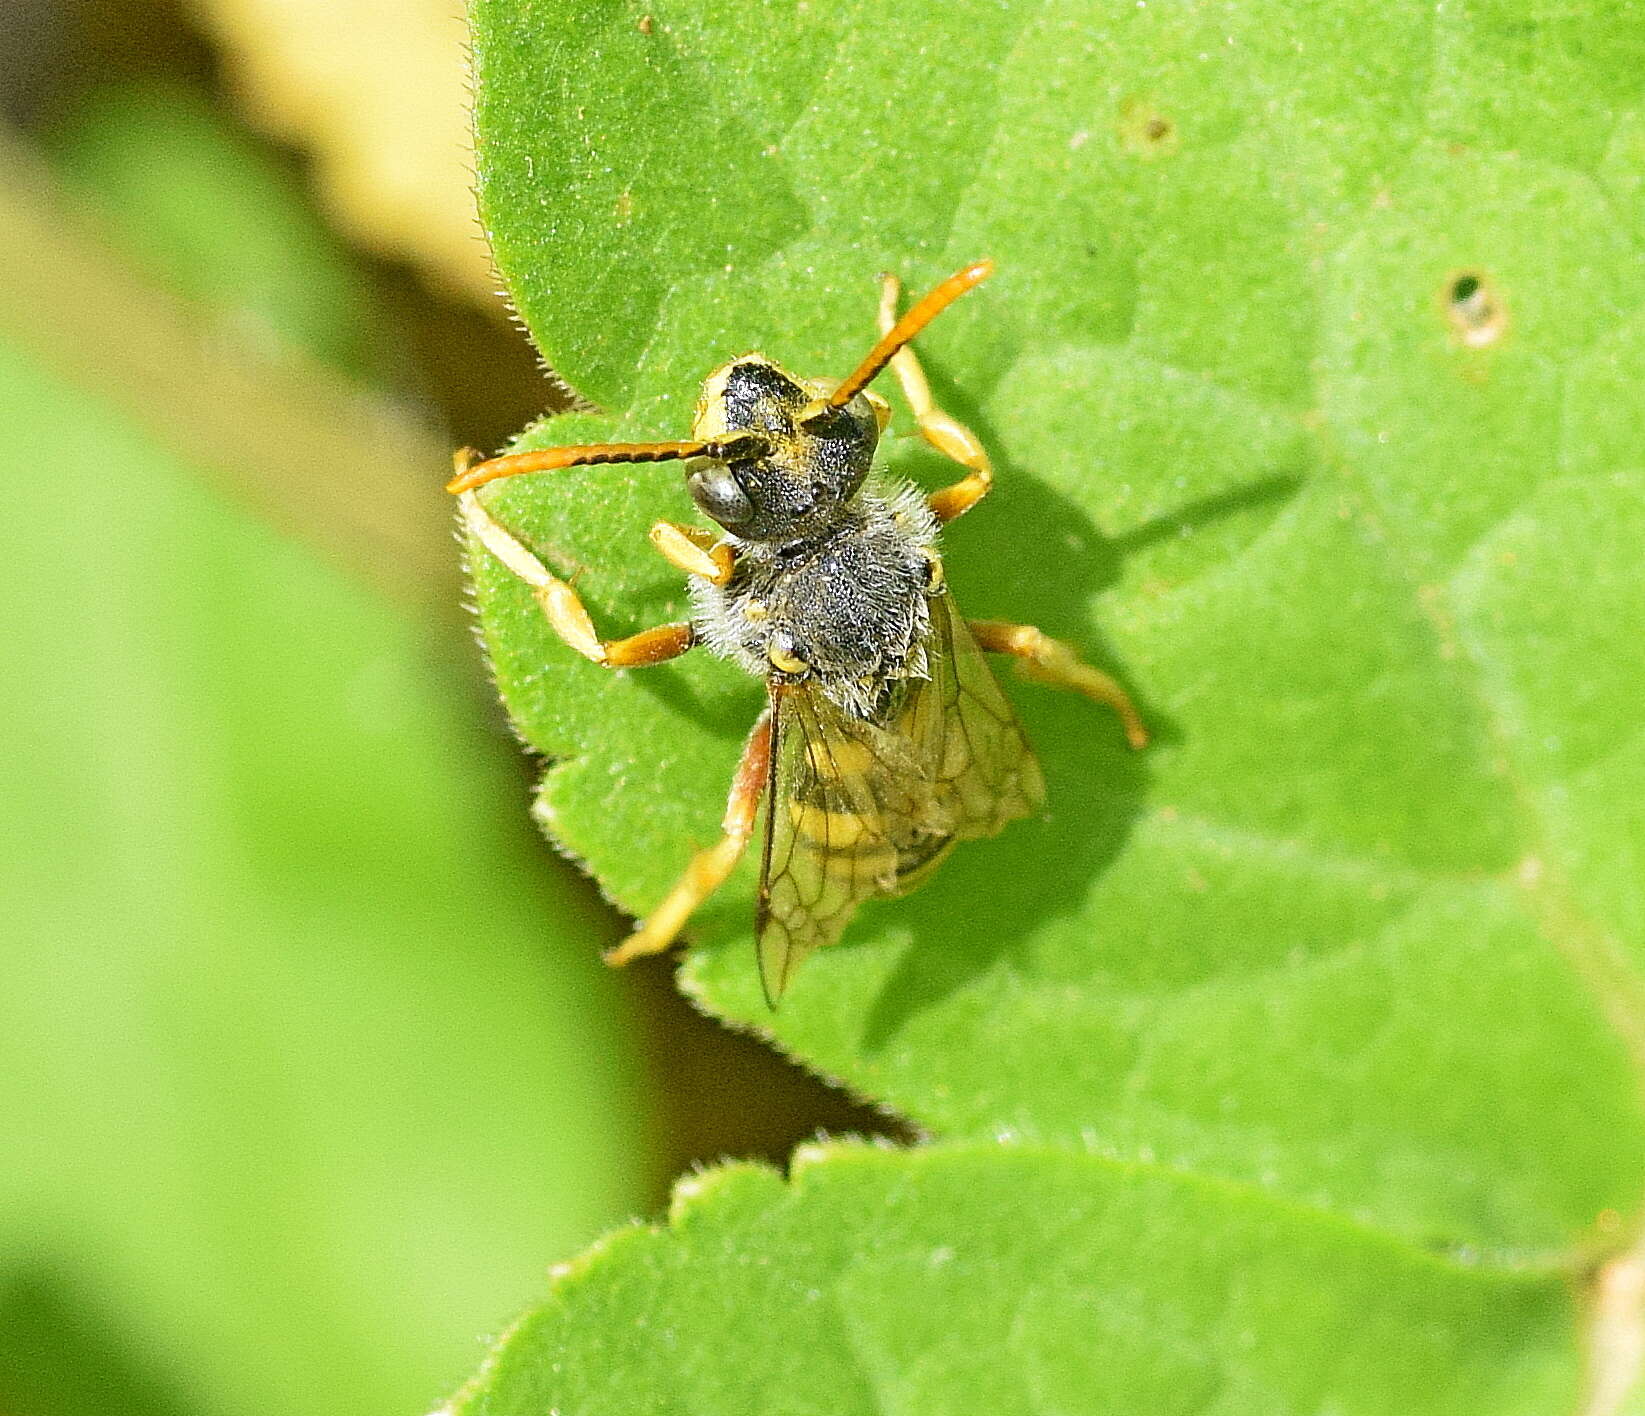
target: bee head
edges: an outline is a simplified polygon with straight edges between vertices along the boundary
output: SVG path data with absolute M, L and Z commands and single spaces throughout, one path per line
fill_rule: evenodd
M 826 401 L 836 384 L 796 378 L 762 355 L 749 354 L 721 366 L 706 380 L 694 417 L 693 439 L 720 443 L 744 434 L 748 455 L 725 460 L 697 456 L 686 463 L 687 487 L 699 509 L 740 539 L 782 543 L 826 528 L 856 495 L 868 473 L 889 409 L 876 395 L 862 391 L 836 408 Z
M 799 542 L 839 526 L 870 470 L 877 442 L 889 419 L 889 406 L 867 387 L 909 342 L 954 300 L 992 274 L 993 263 L 984 259 L 960 270 L 931 290 L 899 319 L 893 320 L 899 286 L 892 276 L 882 276 L 882 337 L 846 380 L 798 379 L 761 354 L 748 354 L 719 367 L 707 379 L 697 405 L 691 441 L 563 445 L 483 459 L 465 448 L 446 490 L 465 495 L 490 482 L 522 474 L 609 463 L 685 462 L 688 490 L 699 508 L 740 540 L 780 544 Z

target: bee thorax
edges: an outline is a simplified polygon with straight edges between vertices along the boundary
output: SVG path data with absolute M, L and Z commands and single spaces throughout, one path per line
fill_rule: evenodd
M 736 573 L 724 587 L 697 580 L 692 586 L 698 632 L 709 649 L 740 664 L 752 674 L 782 682 L 811 681 L 849 713 L 872 718 L 897 680 L 927 677 L 925 646 L 930 627 L 929 596 L 942 582 L 934 573 L 936 526 L 919 494 L 910 487 L 893 487 L 862 495 L 839 526 L 817 540 L 774 545 L 739 543 Z

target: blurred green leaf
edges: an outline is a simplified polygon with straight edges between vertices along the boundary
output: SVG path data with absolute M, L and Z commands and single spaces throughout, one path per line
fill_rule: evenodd
M 0 264 L 30 277 L 0 298 L 0 413 L 11 449 L 4 555 L 8 634 L 0 637 L 0 674 L 13 688 L 0 784 L 9 829 L 0 886 L 5 932 L 0 1038 L 0 1400 L 23 1411 L 31 1377 L 71 1361 L 105 1364 L 99 1409 L 350 1416 L 425 1410 L 472 1365 L 478 1342 L 527 1297 L 545 1267 L 639 1204 L 651 1187 L 645 1123 L 609 980 L 596 958 L 604 922 L 495 802 L 517 789 L 504 745 L 450 665 L 453 623 L 413 619 L 210 487 L 181 388 L 201 352 L 88 260 L 65 223 L 53 248 L 35 240 L 42 218 L 11 166 L 0 210 Z M 236 417 L 250 466 L 278 457 L 349 489 L 439 483 L 439 446 L 404 434 L 373 447 L 371 410 L 334 425 L 329 403 L 282 405 L 311 385 L 282 369 L 253 366 L 259 397 L 205 417 Z M 360 519 L 385 540 L 346 534 L 362 562 L 391 543 L 400 512 L 387 500 Z M 153 357 L 137 415 L 119 361 L 135 349 Z M 216 351 L 191 393 L 220 400 L 232 362 Z M 23 1349 L 49 1339 L 51 1311 L 66 1313 L 55 1364 Z M 103 345 L 60 339 L 85 324 L 92 295 Z M 28 322 L 43 291 L 57 319 Z
M 550 1303 L 525 1321 L 481 1379 L 453 1405 L 453 1416 L 639 1416 L 643 1413 L 757 1412 L 788 1416 L 977 1411 L 1215 1413 L 1525 1413 L 1573 1409 L 1576 1374 L 1566 1334 L 1571 1298 L 1555 1277 L 1445 1263 L 1368 1232 L 1229 1187 L 1090 1157 L 1033 1148 L 941 1148 L 905 1155 L 857 1147 L 801 1157 L 788 1187 L 771 1172 L 738 1167 L 687 1181 L 668 1231 L 625 1230 L 558 1276 Z
M 274 355 L 300 353 L 359 378 L 382 375 L 394 350 L 358 262 L 317 219 L 294 179 L 263 146 L 226 120 L 203 95 L 178 84 L 128 83 L 93 89 L 48 137 L 56 166 L 106 224 L 110 234 L 142 267 L 145 274 L 211 311 L 223 328 L 257 351 Z
M 673 5 L 559 10 L 484 0 L 475 7 L 482 207 L 513 299 L 557 371 L 606 410 L 533 428 L 523 445 L 682 435 L 702 375 L 753 346 L 803 374 L 844 374 L 871 342 L 875 272 L 890 268 L 915 289 L 984 254 L 1001 273 L 921 337 L 941 400 L 980 432 L 1000 466 L 998 493 L 949 534 L 949 577 L 971 614 L 1035 621 L 1115 670 L 1139 693 L 1159 738 L 1138 758 L 1089 704 L 1012 686 L 1048 770 L 1052 815 L 961 851 L 918 896 L 865 908 L 841 945 L 809 962 L 775 1016 L 761 1002 L 749 940 L 753 862 L 700 918 L 684 985 L 706 1007 L 941 1135 L 1030 1146 L 993 1197 L 987 1252 L 1035 1254 L 996 1287 L 1076 1265 L 1068 1311 L 1100 1310 L 1163 1261 L 1223 1292 L 1246 1250 L 1225 1210 L 1058 1242 L 1067 1202 L 1030 1199 L 1087 1151 L 1220 1181 L 1412 1243 L 1507 1266 L 1531 1257 L 1569 1275 L 1633 1242 L 1645 1187 L 1644 768 L 1637 717 L 1645 675 L 1645 458 L 1645 277 L 1637 242 L 1644 13 L 1587 7 L 1131 4 Z M 641 673 L 602 674 L 555 641 L 522 586 L 483 554 L 470 559 L 499 686 L 524 737 L 551 758 L 538 814 L 624 907 L 643 915 L 714 828 L 760 686 L 706 655 Z M 777 1285 L 743 1310 L 713 1285 L 659 1298 L 663 1330 L 628 1324 L 596 1342 L 573 1286 L 504 1348 L 473 1409 L 516 1411 L 522 1391 L 598 1411 L 589 1383 L 692 1410 L 835 1409 L 794 1380 L 739 1406 L 768 1345 L 792 1355 L 815 1271 L 809 1246 L 879 1242 L 758 1182 L 793 1223 L 615 1245 L 592 1272 L 639 1284 L 657 1253 Z M 680 579 L 644 546 L 650 520 L 691 514 L 667 467 L 597 468 L 497 484 L 490 506 L 578 588 L 611 634 L 687 612 Z M 1362 1296 L 1310 1335 L 1265 1312 L 1252 1342 L 1325 1349 L 1318 1385 L 1282 1400 L 1209 1376 L 1217 1410 L 1418 1409 L 1339 1355 L 1403 1304 L 1358 1248 L 1304 1260 L 1289 1231 L 1269 1237 L 1308 1295 L 1347 1282 Z M 843 1322 L 964 1332 L 958 1352 L 997 1357 L 1034 1325 L 1016 1312 L 886 1280 L 829 1311 L 829 1352 Z M 1571 1314 L 1545 1309 L 1538 1334 L 1493 1317 L 1458 1342 L 1473 1353 L 1576 1348 Z M 1140 1344 L 1222 1353 L 1238 1330 L 1215 1305 Z M 953 1395 L 887 1396 L 859 1346 L 848 1409 L 950 1410 Z M 952 474 L 898 420 L 886 461 L 929 486 Z M 722 1335 L 680 1386 L 653 1359 L 697 1351 L 685 1315 L 702 1305 Z M 925 1159 L 876 1161 L 885 1195 L 919 1192 Z M 1411 1380 L 1409 1392 L 1474 1411 L 1513 1402 Z M 1108 1333 L 1080 1354 L 1086 1394 L 1103 1389 Z M 1570 1411 L 1559 1384 L 1513 1391 L 1529 1410 Z M 954 1350 L 930 1334 L 904 1356 L 941 1373 Z

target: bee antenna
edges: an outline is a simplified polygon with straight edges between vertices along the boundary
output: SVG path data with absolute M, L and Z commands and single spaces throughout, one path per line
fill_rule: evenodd
M 500 479 L 531 473 L 613 463 L 644 463 L 682 460 L 701 456 L 723 461 L 762 456 L 767 449 L 764 439 L 748 434 L 737 434 L 723 439 L 649 443 L 573 445 L 516 453 L 476 462 L 468 449 L 456 454 L 456 473 L 446 485 L 447 492 L 462 493 Z
M 991 259 L 983 259 L 968 266 L 943 281 L 913 305 L 881 339 L 852 374 L 825 399 L 825 406 L 836 408 L 843 406 L 864 389 L 882 371 L 895 355 L 946 308 L 962 295 L 989 277 L 995 270 Z

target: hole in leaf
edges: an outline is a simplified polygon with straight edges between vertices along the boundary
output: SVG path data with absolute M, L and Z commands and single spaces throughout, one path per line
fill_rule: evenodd
M 1499 293 L 1486 275 L 1476 271 L 1460 271 L 1448 278 L 1442 291 L 1446 317 L 1457 337 L 1468 348 L 1482 348 L 1498 341 L 1507 328 L 1507 313 Z

